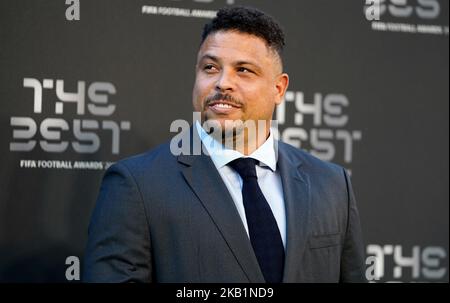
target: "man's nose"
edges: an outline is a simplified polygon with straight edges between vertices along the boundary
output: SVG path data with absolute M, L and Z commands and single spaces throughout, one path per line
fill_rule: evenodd
M 223 92 L 226 91 L 233 91 L 234 89 L 234 80 L 232 75 L 228 71 L 224 70 L 223 70 L 217 80 L 216 86 L 216 90 Z

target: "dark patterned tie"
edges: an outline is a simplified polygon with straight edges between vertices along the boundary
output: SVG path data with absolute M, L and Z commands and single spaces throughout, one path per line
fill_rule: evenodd
M 258 184 L 255 166 L 258 160 L 248 158 L 240 158 L 228 163 L 241 177 L 243 181 L 242 193 L 251 244 L 253 248 L 266 282 L 271 283 L 278 283 L 282 282 L 284 263 L 284 249 L 279 229 L 271 209 Z

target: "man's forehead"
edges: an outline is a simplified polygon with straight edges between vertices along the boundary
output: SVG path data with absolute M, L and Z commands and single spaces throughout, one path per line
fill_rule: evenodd
M 249 33 L 235 29 L 225 29 L 223 30 L 218 30 L 210 33 L 205 39 L 205 41 L 213 37 L 229 37 L 238 36 L 256 39 L 258 39 L 262 42 L 267 44 L 267 41 L 263 38 L 255 34 Z
M 211 33 L 205 40 L 200 47 L 197 60 L 203 59 L 206 55 L 210 57 L 220 57 L 221 54 L 236 53 L 249 56 L 249 59 L 256 56 L 260 57 L 260 58 L 277 56 L 276 52 L 272 49 L 269 46 L 265 40 L 255 35 L 233 30 L 229 30 L 225 31 L 219 31 Z
M 232 58 L 232 61 L 227 63 L 238 66 L 247 65 L 251 65 L 259 69 L 263 66 L 260 61 L 254 59 L 250 57 L 242 57 L 238 58 Z M 198 62 L 207 61 L 211 61 L 220 63 L 224 63 L 225 59 L 219 56 L 215 56 L 214 54 L 206 53 L 204 54 L 203 54 L 199 57 Z

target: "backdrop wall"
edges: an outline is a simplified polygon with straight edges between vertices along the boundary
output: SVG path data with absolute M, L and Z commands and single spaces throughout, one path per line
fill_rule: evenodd
M 254 6 L 268 12 L 281 22 L 286 32 L 285 68 L 291 80 L 285 103 L 276 111 L 281 139 L 309 151 L 320 158 L 343 165 L 351 172 L 362 221 L 368 259 L 368 273 L 377 281 L 448 281 L 449 215 L 449 138 L 448 134 L 449 70 L 448 0 L 384 0 L 379 7 L 356 0 L 273 1 L 265 0 L 107 0 L 87 1 L 7 0 L 0 2 L 0 151 L 0 281 L 67 281 L 67 257 L 74 256 L 82 262 L 88 224 L 103 174 L 108 165 L 120 159 L 152 148 L 173 136 L 169 129 L 171 122 L 177 119 L 192 121 L 191 92 L 194 80 L 194 66 L 202 27 L 220 7 L 233 4 Z

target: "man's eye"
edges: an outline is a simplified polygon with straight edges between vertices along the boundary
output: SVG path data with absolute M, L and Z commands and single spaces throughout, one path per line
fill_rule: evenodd
M 204 66 L 204 70 L 208 71 L 215 70 L 215 67 L 213 65 L 209 64 Z
M 253 72 L 249 69 L 244 67 L 239 67 L 238 70 L 238 72 L 249 73 Z

